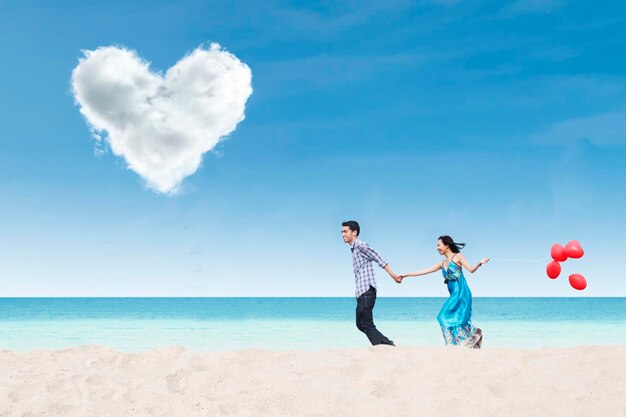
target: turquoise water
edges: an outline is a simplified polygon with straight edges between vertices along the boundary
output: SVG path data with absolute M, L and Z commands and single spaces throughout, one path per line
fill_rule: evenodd
M 311 350 L 369 346 L 367 339 L 354 325 L 355 298 L 0 298 L 0 349 L 17 350 L 52 349 L 91 344 L 102 345 L 129 352 L 142 351 L 165 346 L 182 346 L 194 351 L 222 351 L 253 348 L 280 350 L 300 349 Z M 484 347 L 507 347 L 532 348 L 608 344 L 626 344 L 626 298 L 474 298 L 474 324 L 482 329 L 485 337 Z M 442 346 L 443 341 L 435 318 L 445 298 L 381 298 L 377 302 L 374 313 L 377 327 L 400 346 Z

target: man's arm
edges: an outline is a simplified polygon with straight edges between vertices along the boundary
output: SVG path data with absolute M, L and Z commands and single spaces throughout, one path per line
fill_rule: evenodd
M 382 268 L 390 275 L 392 279 L 398 283 L 402 282 L 401 281 L 397 274 L 395 274 L 389 265 L 387 261 L 386 261 L 373 249 L 367 245 L 363 243 L 359 248 L 363 256 L 367 259 L 371 261 L 375 262 Z
M 401 283 L 401 278 L 391 270 L 391 269 L 388 263 L 386 266 L 385 264 L 384 270 L 390 275 L 392 279 L 398 283 Z

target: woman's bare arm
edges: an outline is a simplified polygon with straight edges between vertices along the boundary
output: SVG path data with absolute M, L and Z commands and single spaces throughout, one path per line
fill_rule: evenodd
M 428 268 L 416 271 L 411 273 L 403 274 L 402 274 L 398 276 L 402 279 L 408 277 L 419 276 L 429 274 L 437 271 L 441 269 L 442 268 L 441 264 L 438 263 Z
M 467 269 L 470 273 L 474 273 L 480 266 L 489 262 L 489 258 L 485 258 L 480 261 L 479 263 L 472 267 L 468 262 L 464 256 L 465 255 L 459 254 L 457 258 L 456 263 L 459 264 Z

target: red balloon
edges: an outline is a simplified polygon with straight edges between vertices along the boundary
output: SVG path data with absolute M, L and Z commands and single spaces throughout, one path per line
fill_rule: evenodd
M 583 290 L 587 287 L 587 283 L 585 279 L 582 275 L 578 274 L 573 274 L 569 276 L 569 282 L 572 287 L 577 290 Z
M 568 242 L 566 246 L 565 245 L 564 253 L 567 257 L 572 258 L 576 258 L 574 259 L 581 258 L 584 254 L 584 252 L 581 246 L 579 241 L 575 240 Z
M 552 246 L 551 251 L 551 255 L 554 260 L 558 262 L 563 262 L 567 260 L 567 255 L 565 255 L 564 248 L 561 244 L 556 243 Z
M 561 271 L 561 267 L 559 263 L 555 261 L 549 262 L 546 268 L 546 272 L 549 278 L 554 279 L 558 277 L 560 275 Z

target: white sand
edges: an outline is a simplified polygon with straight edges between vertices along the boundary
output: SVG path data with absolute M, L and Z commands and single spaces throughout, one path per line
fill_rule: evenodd
M 127 354 L 100 347 L 89 346 L 56 351 L 0 352 L 0 416 L 169 416 L 469 416 L 626 416 L 626 346 L 584 347 L 561 349 L 526 350 L 493 349 L 471 350 L 448 348 L 396 348 L 384 346 L 354 350 L 330 350 L 319 352 L 275 352 L 251 350 L 228 353 L 193 353 L 180 348 L 165 348 L 137 354 Z

